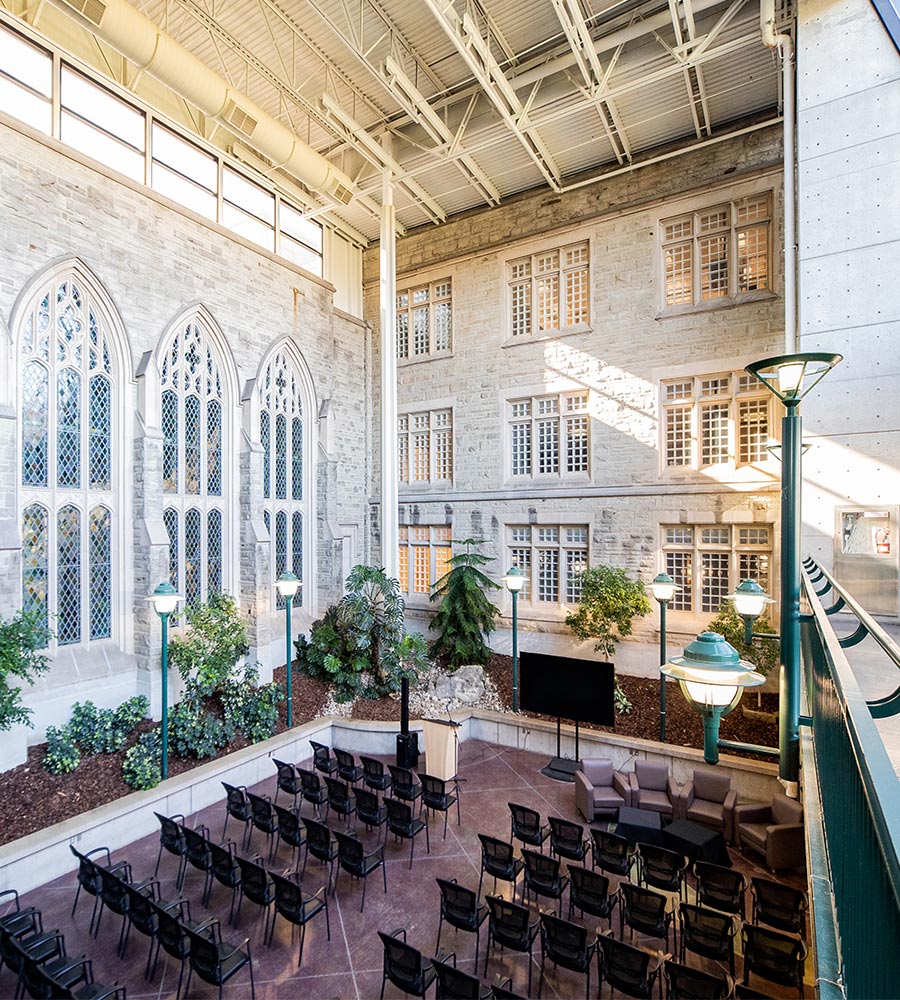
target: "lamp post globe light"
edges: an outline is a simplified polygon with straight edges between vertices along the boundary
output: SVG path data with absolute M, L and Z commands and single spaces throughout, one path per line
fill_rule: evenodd
M 518 595 L 525 582 L 525 574 L 519 567 L 511 566 L 503 578 L 504 582 L 512 597 L 512 657 L 513 711 L 518 713 L 519 707 L 518 691 L 519 687 L 518 664 L 517 629 L 517 603 Z
M 286 620 L 286 710 L 287 728 L 291 728 L 293 724 L 292 699 L 292 664 L 291 635 L 291 612 L 292 602 L 302 584 L 300 580 L 289 570 L 280 575 L 276 583 L 276 589 L 285 602 Z
M 802 425 L 799 409 L 800 402 L 843 357 L 838 354 L 814 352 L 770 357 L 747 365 L 745 370 L 769 389 L 786 406 L 782 422 L 781 575 L 780 613 L 781 625 L 779 695 L 779 776 L 789 795 L 796 797 L 799 777 L 800 636 L 800 561 Z
M 168 619 L 182 599 L 170 582 L 162 582 L 147 599 L 152 604 L 162 623 L 161 686 L 162 717 L 161 728 L 161 777 L 164 781 L 168 775 Z
M 734 709 L 740 700 L 744 688 L 761 685 L 765 682 L 765 676 L 756 671 L 751 663 L 740 659 L 737 650 L 718 633 L 704 632 L 686 646 L 681 657 L 674 658 L 661 668 L 661 673 L 679 681 L 682 692 L 693 709 L 702 716 L 704 732 L 704 759 L 709 765 L 718 763 L 719 726 L 722 717 Z
M 666 644 L 666 616 L 667 606 L 678 588 L 673 579 L 666 572 L 660 572 L 649 585 L 650 591 L 660 607 L 660 656 L 659 725 L 659 737 L 661 742 L 666 742 L 666 682 L 661 668 L 666 664 L 667 657 Z
M 755 619 L 761 616 L 767 604 L 776 603 L 755 580 L 748 579 L 741 582 L 732 594 L 728 594 L 725 599 L 733 602 L 736 611 L 743 621 L 745 630 L 744 641 L 746 645 L 750 645 L 753 637 L 753 623 Z

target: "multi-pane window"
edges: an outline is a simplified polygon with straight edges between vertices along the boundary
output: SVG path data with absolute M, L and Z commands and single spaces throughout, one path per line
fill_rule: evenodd
M 49 135 L 52 123 L 52 57 L 49 53 L 25 40 L 22 36 L 0 25 L 0 109 Z
M 304 515 L 303 450 L 304 446 L 303 417 L 300 376 L 286 351 L 282 349 L 275 354 L 267 365 L 260 384 L 260 440 L 263 452 L 263 482 L 264 514 L 272 548 L 270 561 L 274 599 L 277 607 L 284 607 L 283 599 L 275 593 L 274 583 L 282 573 L 289 570 L 303 581 L 303 537 Z M 303 604 L 302 587 L 294 599 L 296 605 Z
M 222 591 L 224 584 L 225 522 L 225 458 L 228 453 L 227 427 L 224 417 L 224 397 L 218 357 L 205 326 L 198 318 L 192 318 L 181 325 L 170 338 L 162 355 L 161 372 L 161 414 L 163 438 L 163 519 L 169 536 L 171 581 L 189 606 L 207 599 L 210 594 Z
M 451 409 L 438 409 L 427 411 L 402 414 L 398 417 L 398 454 L 399 480 L 404 483 L 425 482 L 445 482 L 453 479 L 453 430 Z
M 588 242 L 583 242 L 511 260 L 507 266 L 510 333 L 514 337 L 562 331 L 575 327 L 586 326 L 589 322 L 589 289 L 590 279 Z
M 396 327 L 396 351 L 398 359 L 416 359 L 449 352 L 452 345 L 452 284 L 449 278 L 425 285 L 400 291 L 397 296 Z
M 508 526 L 507 541 L 511 565 L 521 569 L 524 575 L 524 583 L 518 599 L 533 605 L 569 605 L 578 603 L 581 596 L 581 576 L 588 566 L 588 527 L 583 525 Z
M 282 201 L 279 210 L 279 232 L 277 252 L 301 267 L 321 277 L 323 273 L 323 228 L 321 224 L 304 216 L 301 212 Z
M 188 205 L 195 211 L 212 220 L 217 218 L 218 166 L 216 158 L 164 126 L 154 122 L 152 129 L 152 148 L 151 185 L 155 190 L 181 204 Z
M 401 592 L 407 597 L 429 595 L 434 584 L 449 571 L 452 554 L 452 530 L 449 526 L 401 525 L 399 529 L 399 579 Z
M 112 444 L 121 432 L 116 416 L 117 373 L 114 368 L 111 337 L 91 293 L 77 273 L 70 271 L 39 292 L 21 324 L 19 341 L 21 460 L 19 472 L 22 540 L 22 606 L 55 631 L 57 645 L 80 643 L 112 636 L 113 602 L 113 529 L 117 487 Z
M 661 388 L 664 466 L 668 468 L 684 467 L 698 469 L 727 464 L 742 466 L 767 460 L 770 431 L 771 396 L 756 378 L 746 373 L 727 372 L 713 375 L 693 376 L 663 381 Z
M 771 194 L 766 193 L 661 221 L 660 225 L 666 307 L 691 306 L 718 300 L 731 300 L 746 293 L 771 289 L 770 258 Z
M 507 404 L 507 418 L 509 430 L 510 471 L 511 477 L 559 477 L 576 474 L 585 474 L 589 472 L 590 428 L 587 391 L 577 391 L 544 396 L 536 396 L 510 400 Z
M 772 546 L 772 528 L 767 525 L 680 525 L 663 527 L 663 551 L 666 571 L 679 587 L 669 605 L 670 610 L 716 615 L 728 595 L 744 579 L 755 579 L 767 592 L 771 586 L 770 565 Z

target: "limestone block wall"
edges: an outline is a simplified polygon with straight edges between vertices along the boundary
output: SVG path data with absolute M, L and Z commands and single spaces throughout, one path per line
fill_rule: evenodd
M 453 483 L 400 485 L 401 524 L 452 524 L 453 538 L 485 537 L 495 577 L 506 571 L 510 556 L 504 526 L 570 524 L 589 526 L 589 563 L 608 562 L 648 581 L 661 567 L 660 524 L 770 524 L 776 551 L 778 467 L 773 461 L 714 472 L 665 467 L 660 455 L 660 379 L 740 370 L 752 360 L 779 352 L 783 338 L 782 271 L 782 157 L 780 128 L 767 128 L 563 195 L 541 192 L 515 198 L 496 209 L 470 214 L 439 227 L 423 228 L 397 242 L 398 290 L 450 278 L 452 282 L 453 342 L 449 356 L 399 363 L 398 398 L 400 412 L 445 405 L 453 409 Z M 661 281 L 660 220 L 760 192 L 772 192 L 771 292 L 725 308 L 666 311 Z M 512 258 L 586 240 L 590 256 L 590 319 L 588 328 L 554 337 L 511 340 L 508 321 L 507 262 Z M 587 476 L 521 483 L 511 476 L 506 401 L 518 395 L 584 389 L 590 392 L 590 470 Z M 364 256 L 366 314 L 375 328 L 374 355 L 379 348 L 377 252 Z M 520 608 L 524 627 L 557 628 L 565 615 L 564 607 Z M 670 615 L 674 627 L 693 632 L 710 617 Z M 378 455 L 372 462 L 373 525 L 377 525 Z M 377 358 L 373 361 L 374 421 L 378 421 Z M 508 596 L 495 593 L 497 603 L 508 611 Z M 656 615 L 643 626 L 649 638 Z
M 158 710 L 159 622 L 144 598 L 168 573 L 168 540 L 162 520 L 163 495 L 158 366 L 153 353 L 174 319 L 197 307 L 222 336 L 232 373 L 231 494 L 222 498 L 232 525 L 225 562 L 225 589 L 234 594 L 250 623 L 253 651 L 263 662 L 264 676 L 284 660 L 284 617 L 274 610 L 269 573 L 269 540 L 263 519 L 262 468 L 255 378 L 273 345 L 286 339 L 295 346 L 308 370 L 312 396 L 303 418 L 311 440 L 304 487 L 313 498 L 306 540 L 310 571 L 294 623 L 296 633 L 306 629 L 314 616 L 340 593 L 343 538 L 332 539 L 329 525 L 351 526 L 362 536 L 367 519 L 368 447 L 372 432 L 368 415 L 369 331 L 363 322 L 333 308 L 334 288 L 142 187 L 100 167 L 59 143 L 5 119 L 0 124 L 0 445 L 0 611 L 7 615 L 21 605 L 18 449 L 16 302 L 30 283 L 62 262 L 75 261 L 102 288 L 120 319 L 127 347 L 122 384 L 127 418 L 115 441 L 116 461 L 122 461 L 124 486 L 118 509 L 127 526 L 114 572 L 115 601 L 122 614 L 112 639 L 59 648 L 50 676 L 27 699 L 40 712 L 33 738 L 39 738 L 46 724 L 64 718 L 76 696 L 109 705 L 138 690 L 150 694 Z M 322 467 L 332 465 L 338 471 L 330 478 L 322 476 Z

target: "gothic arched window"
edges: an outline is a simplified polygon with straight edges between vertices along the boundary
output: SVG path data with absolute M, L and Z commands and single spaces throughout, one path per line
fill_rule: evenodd
M 263 451 L 263 482 L 264 516 L 271 540 L 271 560 L 273 593 L 277 608 L 284 607 L 283 600 L 274 592 L 274 581 L 288 569 L 303 581 L 304 518 L 304 437 L 301 377 L 296 364 L 283 347 L 273 355 L 262 372 L 260 383 L 260 440 Z M 303 604 L 302 587 L 295 599 L 295 604 Z
M 118 505 L 113 458 L 113 440 L 119 432 L 114 398 L 122 375 L 115 370 L 111 332 L 87 284 L 75 269 L 69 268 L 39 291 L 19 326 L 19 356 L 21 429 L 19 469 L 22 542 L 22 609 L 33 613 L 54 631 L 56 645 L 68 645 L 112 637 L 114 592 L 113 523 Z
M 163 518 L 170 544 L 169 568 L 171 584 L 183 595 L 188 607 L 222 591 L 225 577 L 226 529 L 224 494 L 224 458 L 227 443 L 223 419 L 224 405 L 223 385 L 219 358 L 206 326 L 198 316 L 180 324 L 167 343 L 160 366 L 161 418 L 163 437 Z

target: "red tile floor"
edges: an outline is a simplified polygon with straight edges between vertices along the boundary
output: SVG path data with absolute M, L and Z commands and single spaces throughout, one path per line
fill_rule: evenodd
M 230 890 L 215 883 L 207 909 L 200 904 L 204 875 L 189 867 L 181 895 L 191 901 L 193 918 L 219 917 L 224 940 L 239 944 L 250 937 L 257 999 L 287 998 L 361 1000 L 378 997 L 382 983 L 382 947 L 376 931 L 405 927 L 410 944 L 434 956 L 439 912 L 439 891 L 434 878 L 457 878 L 461 884 L 477 889 L 480 867 L 479 832 L 509 839 L 509 800 L 533 807 L 545 817 L 555 815 L 582 822 L 574 803 L 574 786 L 546 778 L 539 769 L 546 764 L 546 756 L 472 741 L 460 745 L 461 826 L 452 812 L 445 841 L 442 815 L 430 819 L 430 855 L 425 852 L 424 836 L 418 837 L 412 871 L 408 869 L 409 845 L 389 839 L 386 850 L 388 891 L 385 895 L 378 871 L 370 878 L 363 915 L 358 912 L 363 885 L 342 873 L 329 903 L 331 938 L 329 943 L 322 914 L 308 924 L 302 969 L 296 970 L 299 936 L 292 938 L 290 925 L 279 918 L 271 947 L 263 946 L 260 909 L 245 901 L 237 927 L 228 924 Z M 23 896 L 21 903 L 41 908 L 45 930 L 58 928 L 64 933 L 68 954 L 91 956 L 97 981 L 126 985 L 129 999 L 173 997 L 178 979 L 178 963 L 162 954 L 152 982 L 144 979 L 148 940 L 133 931 L 123 960 L 115 954 L 121 918 L 104 912 L 98 936 L 90 939 L 87 930 L 93 900 L 82 893 L 74 919 L 70 915 L 76 887 L 75 871 Z M 484 975 L 487 924 L 482 927 L 478 974 L 490 984 L 498 973 L 512 978 L 514 990 L 526 993 L 528 956 L 493 950 Z M 113 854 L 113 860 L 128 860 L 138 881 L 154 875 L 159 838 L 148 836 Z M 543 988 L 544 997 L 583 997 L 585 977 L 548 965 Z M 474 935 L 456 932 L 445 925 L 440 947 L 456 951 L 459 968 L 474 973 Z M 164 853 L 159 871 L 162 898 L 172 900 L 179 896 L 175 886 L 178 859 Z M 225 814 L 223 802 L 188 818 L 189 825 L 206 824 L 215 838 L 220 837 Z M 326 882 L 326 871 L 311 857 L 303 882 L 303 891 L 313 893 Z M 730 849 L 734 866 L 746 875 L 770 876 L 757 860 Z M 234 1000 L 251 996 L 246 968 L 225 985 L 225 996 Z M 752 987 L 771 996 L 796 996 L 795 992 L 753 977 Z M 6 968 L 0 970 L 0 998 L 12 997 L 16 984 Z M 283 872 L 291 863 L 290 848 L 282 844 L 270 869 Z M 190 997 L 214 997 L 218 992 L 193 978 Z M 275 767 L 271 779 L 251 790 L 275 796 Z M 265 852 L 265 835 L 255 831 L 250 853 Z M 635 938 L 634 942 L 656 951 L 664 948 L 664 941 Z M 533 994 L 537 994 L 540 954 L 538 938 L 533 973 Z M 365 845 L 375 845 L 378 834 L 357 826 Z M 688 964 L 718 972 L 707 961 L 688 954 Z M 792 873 L 787 880 L 797 888 L 805 887 L 802 873 Z M 239 823 L 229 822 L 228 836 L 240 840 Z M 397 997 L 403 995 L 389 983 L 384 996 Z M 498 893 L 509 896 L 509 886 L 498 882 Z M 596 986 L 596 963 L 592 970 L 592 993 Z M 590 929 L 600 923 L 586 915 Z M 491 883 L 486 877 L 483 891 L 491 891 Z M 611 995 L 604 982 L 600 996 Z M 102 845 L 82 844 L 83 851 Z M 618 916 L 614 915 L 613 927 L 618 934 Z M 278 803 L 288 804 L 283 792 Z M 303 815 L 313 815 L 304 804 Z

